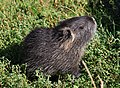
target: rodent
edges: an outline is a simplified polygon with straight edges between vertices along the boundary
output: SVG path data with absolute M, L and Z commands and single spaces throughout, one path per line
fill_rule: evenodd
M 97 28 L 97 24 L 94 18 L 89 16 L 81 16 L 79 17 L 75 17 L 61 21 L 58 25 L 53 28 L 36 28 L 27 35 L 23 42 L 24 52 L 24 62 L 27 63 L 27 74 L 29 77 L 34 74 L 36 69 L 38 69 L 46 75 L 50 75 L 53 76 L 57 74 L 59 75 L 66 74 L 71 74 L 75 76 L 75 77 L 79 77 L 80 73 L 80 71 L 79 64 L 84 53 L 84 51 L 87 45 L 86 45 L 91 39 L 94 35 Z

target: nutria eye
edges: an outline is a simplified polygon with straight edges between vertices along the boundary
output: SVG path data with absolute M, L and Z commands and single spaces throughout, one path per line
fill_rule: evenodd
M 80 25 L 79 29 L 83 29 L 85 27 L 81 26 Z

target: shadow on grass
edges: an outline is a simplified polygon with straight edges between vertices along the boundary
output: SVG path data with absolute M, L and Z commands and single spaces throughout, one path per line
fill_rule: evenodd
M 108 29 L 109 33 L 110 31 L 112 35 L 113 34 L 116 38 L 117 36 L 118 38 L 117 31 L 120 31 L 119 29 L 120 27 L 120 13 L 119 15 L 120 11 L 120 0 L 111 0 L 113 1 L 107 0 L 95 0 L 95 1 L 93 0 L 89 0 L 89 7 L 91 8 L 91 12 L 92 14 L 96 14 L 96 19 L 99 20 L 101 19 L 102 26 Z
M 9 46 L 2 50 L 0 50 L 0 57 L 4 57 L 3 56 L 12 62 L 10 63 L 16 65 L 17 64 L 21 65 L 23 60 L 23 53 L 22 42 L 21 44 L 16 43 L 9 45 Z

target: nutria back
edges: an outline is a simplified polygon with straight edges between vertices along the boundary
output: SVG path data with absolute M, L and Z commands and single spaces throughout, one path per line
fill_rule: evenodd
M 95 19 L 92 17 L 86 16 L 83 16 L 79 17 L 75 17 L 68 19 L 65 20 L 61 22 L 56 26 L 53 28 L 37 28 L 35 29 L 26 36 L 28 37 L 25 38 L 23 46 L 24 46 L 24 62 L 27 63 L 27 75 L 30 76 L 34 74 L 36 69 L 38 69 L 46 75 L 57 75 L 66 74 L 71 74 L 77 77 L 79 76 L 80 72 L 79 64 L 81 60 L 81 56 L 83 56 L 86 45 L 90 40 L 93 36 L 96 30 L 97 26 Z

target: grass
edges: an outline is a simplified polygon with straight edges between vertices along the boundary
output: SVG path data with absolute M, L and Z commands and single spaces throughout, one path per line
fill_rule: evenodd
M 58 24 L 56 23 L 62 20 L 76 16 L 88 15 L 92 14 L 96 19 L 98 26 L 97 32 L 94 38 L 89 45 L 87 49 L 83 58 L 88 67 L 97 87 L 98 88 L 100 87 L 100 80 L 98 76 L 102 79 L 104 87 L 105 88 L 119 88 L 120 86 L 119 82 L 120 76 L 120 65 L 119 67 L 120 59 L 119 55 L 120 51 L 120 33 L 119 29 L 120 27 L 118 24 L 120 23 L 115 20 L 113 15 L 109 14 L 109 12 L 105 8 L 100 5 L 96 5 L 95 9 L 89 6 L 92 4 L 89 5 L 87 0 L 77 0 L 79 1 L 68 0 L 62 1 L 64 0 L 55 0 L 57 1 L 55 4 L 54 0 L 45 0 L 42 2 L 39 2 L 43 0 L 0 0 L 0 87 L 3 88 L 44 88 L 52 88 L 50 87 L 59 88 L 92 88 L 91 80 L 86 71 L 87 70 L 83 68 L 81 76 L 77 79 L 76 78 L 74 83 L 71 81 L 75 78 L 69 75 L 63 80 L 58 79 L 58 82 L 53 83 L 49 80 L 49 76 L 45 78 L 42 74 L 38 74 L 39 79 L 36 81 L 31 82 L 26 78 L 25 71 L 25 67 L 20 62 L 22 58 L 19 54 L 20 54 L 21 47 L 21 43 L 24 38 L 33 28 L 37 26 L 42 27 L 52 27 Z M 114 3 L 111 5 L 115 6 Z M 106 20 L 103 19 L 105 18 Z

